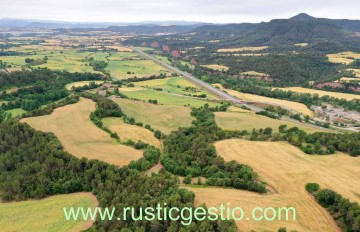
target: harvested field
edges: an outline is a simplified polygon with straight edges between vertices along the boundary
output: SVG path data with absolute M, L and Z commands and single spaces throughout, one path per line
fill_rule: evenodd
M 322 188 L 330 188 L 336 191 L 352 201 L 360 202 L 360 157 L 351 157 L 346 154 L 339 154 L 327 156 L 313 156 L 304 154 L 301 150 L 284 142 L 258 142 L 233 139 L 229 140 L 220 141 L 215 144 L 218 154 L 224 157 L 226 161 L 236 160 L 242 163 L 250 165 L 259 175 L 260 180 L 265 181 L 275 189 L 276 193 L 259 194 L 233 189 L 207 188 L 187 188 L 196 193 L 196 203 L 200 204 L 204 202 L 209 206 L 219 206 L 219 204 L 228 202 L 233 206 L 239 206 L 243 208 L 250 220 L 238 221 L 237 224 L 240 230 L 247 231 L 276 231 L 281 227 L 287 227 L 288 230 L 307 231 L 339 231 L 335 223 L 329 213 L 316 202 L 311 195 L 306 192 L 305 187 L 306 183 L 311 182 L 315 182 L 320 184 Z M 297 221 L 259 221 L 251 220 L 251 212 L 254 207 L 260 207 L 264 208 L 271 207 L 295 207 L 297 212 Z
M 222 71 L 228 71 L 229 69 L 229 67 L 227 66 L 215 64 L 210 64 L 208 65 L 202 65 L 200 66 L 205 67 L 213 70 Z
M 65 86 L 67 87 L 64 87 L 68 90 L 70 90 L 74 87 L 81 87 L 87 85 L 88 85 L 92 82 L 96 83 L 94 84 L 100 84 L 105 82 L 103 81 L 79 81 L 81 82 L 77 82 L 71 83 Z
M 289 128 L 294 127 L 298 127 L 306 132 L 311 133 L 322 131 L 324 132 L 324 130 L 318 129 L 313 128 L 308 126 L 286 121 L 274 119 L 264 116 L 255 114 L 255 113 L 247 111 L 248 112 L 237 112 L 231 111 L 233 112 L 215 112 L 215 119 L 218 126 L 224 129 L 229 130 L 246 130 L 250 131 L 254 128 L 257 129 L 269 127 L 273 128 L 273 130 L 278 131 L 279 126 L 283 124 L 287 125 Z
M 268 74 L 258 72 L 254 71 L 246 71 L 248 72 L 244 72 L 240 73 L 243 75 L 252 76 L 268 76 Z
M 120 166 L 129 164 L 132 160 L 136 160 L 143 157 L 142 152 L 133 148 L 119 144 L 114 140 L 105 132 L 93 124 L 90 119 L 89 116 L 91 112 L 95 111 L 95 104 L 92 100 L 81 98 L 78 103 L 58 108 L 50 115 L 22 119 L 22 121 L 27 123 L 36 129 L 46 132 L 52 132 L 56 135 L 63 145 L 65 150 L 77 157 L 85 157 L 89 159 L 96 159 Z
M 347 52 L 343 52 L 335 54 L 328 54 L 327 56 L 330 62 L 337 63 L 341 63 L 346 64 L 346 65 L 351 63 L 356 59 L 360 59 L 360 53 L 349 52 L 349 51 Z
M 244 47 L 234 48 L 230 48 L 218 49 L 217 52 L 235 52 L 252 51 L 260 51 L 268 48 L 268 46 L 259 46 L 257 47 Z
M 161 147 L 160 141 L 154 136 L 154 133 L 142 127 L 125 123 L 122 118 L 116 118 L 112 117 L 114 118 L 105 118 L 102 120 L 105 126 L 107 126 L 111 131 L 116 132 L 119 136 L 121 141 L 132 140 L 136 142 L 139 140 L 159 148 Z
M 66 221 L 63 210 L 64 207 L 68 208 L 73 207 L 95 208 L 98 204 L 96 197 L 90 193 L 73 193 L 75 194 L 58 195 L 39 200 L 30 200 L 18 202 L 4 203 L 0 203 L 0 227 L 2 231 L 43 231 L 74 232 L 86 230 L 92 226 L 93 221 L 72 220 Z
M 285 109 L 288 108 L 292 109 L 305 115 L 308 115 L 312 117 L 314 114 L 307 106 L 301 103 L 284 100 L 266 97 L 252 94 L 244 93 L 229 89 L 224 89 L 226 92 L 242 100 L 248 101 L 252 101 L 260 103 L 263 103 L 274 104 L 279 106 L 283 106 Z M 216 85 L 219 86 L 221 90 L 222 89 L 223 89 L 221 85 Z
M 341 98 L 348 100 L 359 99 L 360 99 L 360 95 L 351 94 L 334 92 L 319 90 L 307 88 L 299 87 L 290 87 L 286 88 L 278 88 L 287 91 L 292 91 L 302 93 L 318 94 L 320 97 L 323 96 L 327 95 L 333 97 L 342 99 Z

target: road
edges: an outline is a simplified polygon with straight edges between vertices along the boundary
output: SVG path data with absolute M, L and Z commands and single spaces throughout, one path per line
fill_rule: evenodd
M 256 112 L 262 111 L 265 109 L 250 104 L 222 91 L 222 90 L 218 89 L 211 85 L 197 78 L 186 72 L 182 71 L 177 68 L 170 65 L 144 52 L 134 47 L 130 47 L 130 48 L 144 57 L 151 60 L 160 65 L 171 71 L 183 76 L 192 82 L 214 94 L 227 101 L 238 106 L 244 105 L 245 106 Z M 329 129 L 321 127 L 311 124 L 307 123 L 303 123 L 289 117 L 283 115 L 282 120 L 295 123 L 299 125 L 303 125 L 311 127 L 317 129 L 319 129 L 330 132 L 334 132 L 334 130 Z M 292 109 L 282 106 L 281 107 L 286 109 L 293 113 L 300 113 Z M 269 104 L 271 105 L 278 106 L 277 104 Z

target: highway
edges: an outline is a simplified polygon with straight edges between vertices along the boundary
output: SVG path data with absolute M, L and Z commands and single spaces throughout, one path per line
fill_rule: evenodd
M 262 111 L 265 109 L 250 104 L 224 92 L 222 90 L 218 89 L 211 85 L 197 78 L 186 72 L 182 71 L 177 68 L 170 65 L 144 52 L 134 47 L 129 47 L 133 50 L 141 55 L 145 58 L 149 59 L 171 71 L 185 77 L 186 78 L 197 85 L 206 89 L 210 92 L 229 102 L 238 106 L 244 105 L 253 111 L 258 112 Z M 308 123 L 303 123 L 284 115 L 281 119 L 285 121 L 292 122 L 301 125 L 305 125 L 314 128 L 319 129 L 330 132 L 334 132 L 334 130 L 318 126 Z M 287 107 L 281 106 L 281 107 L 286 109 L 293 113 L 300 113 L 296 111 Z M 267 103 L 269 105 L 278 106 L 280 105 Z

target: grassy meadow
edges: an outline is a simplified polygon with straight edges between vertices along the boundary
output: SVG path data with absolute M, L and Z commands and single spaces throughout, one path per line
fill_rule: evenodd
M 124 94 L 130 98 L 133 98 L 145 101 L 152 100 L 157 100 L 159 104 L 168 105 L 189 106 L 194 107 L 198 107 L 202 106 L 207 103 L 211 106 L 216 106 L 220 104 L 213 102 L 209 102 L 195 98 L 184 96 L 168 93 L 166 92 L 149 89 L 139 87 L 137 88 L 120 88 L 119 91 Z
M 193 119 L 190 115 L 191 109 L 188 107 L 173 105 L 158 105 L 137 101 L 125 99 L 115 99 L 114 101 L 120 106 L 125 114 L 130 117 L 134 117 L 137 121 L 142 122 L 150 125 L 154 128 L 166 134 L 176 130 L 180 127 L 186 127 L 190 126 Z

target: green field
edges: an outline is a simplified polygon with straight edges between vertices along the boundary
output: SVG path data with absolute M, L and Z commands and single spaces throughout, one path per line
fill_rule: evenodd
M 310 133 L 321 131 L 325 131 L 324 130 L 312 128 L 305 125 L 301 125 L 296 123 L 279 120 L 273 119 L 265 116 L 257 115 L 253 113 L 237 112 L 216 112 L 215 117 L 217 125 L 222 128 L 228 130 L 246 130 L 251 131 L 253 128 L 258 129 L 263 128 L 270 127 L 277 131 L 280 125 L 285 124 L 290 128 L 293 127 L 298 127 L 303 130 Z
M 20 202 L 0 203 L 0 225 L 1 231 L 32 231 L 36 232 L 39 231 L 50 232 L 54 231 L 61 232 L 75 232 L 85 230 L 92 226 L 92 221 L 84 221 L 66 220 L 63 212 L 63 208 L 78 207 L 96 207 L 98 203 L 95 196 L 90 193 L 78 193 L 74 194 L 60 195 L 50 197 L 40 200 L 29 200 Z
M 130 98 L 140 99 L 141 100 L 148 101 L 149 99 L 158 101 L 158 104 L 171 105 L 187 106 L 198 107 L 202 106 L 207 103 L 211 106 L 213 107 L 219 105 L 218 103 L 210 102 L 189 97 L 177 95 L 160 91 L 159 91 L 148 89 L 134 88 L 136 89 L 128 88 L 120 88 L 119 91 L 124 94 L 128 96 Z
M 112 60 L 114 61 L 110 61 L 106 69 L 108 71 L 109 71 L 112 77 L 118 80 L 126 79 L 134 77 L 147 77 L 153 75 L 158 75 L 162 73 L 170 73 L 170 72 L 166 70 L 166 69 L 150 60 Z
M 197 86 L 183 77 L 170 77 L 168 78 L 161 79 L 147 80 L 149 81 L 134 82 L 135 86 L 145 87 L 156 88 L 160 88 L 164 90 L 162 91 L 168 92 L 185 95 L 197 95 L 206 94 L 208 98 L 216 98 L 218 97 L 209 92 L 204 90 L 201 88 Z M 186 90 L 186 87 L 190 87 L 191 89 Z
M 14 117 L 20 116 L 24 113 L 26 113 L 26 111 L 20 108 L 15 108 L 17 109 L 14 109 L 6 111 L 6 113 L 11 113 L 13 118 Z
M 126 99 L 114 99 L 115 102 L 120 105 L 125 114 L 130 117 L 135 117 L 136 121 L 151 125 L 154 128 L 168 134 L 172 131 L 176 130 L 180 127 L 186 127 L 190 126 L 193 119 L 190 115 L 191 110 L 189 107 L 170 105 L 156 105 L 139 101 L 130 100 Z

